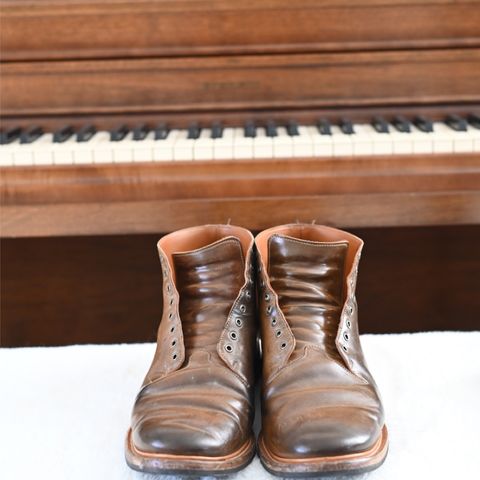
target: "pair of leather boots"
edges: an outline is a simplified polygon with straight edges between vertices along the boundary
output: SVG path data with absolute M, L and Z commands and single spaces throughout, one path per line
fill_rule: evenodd
M 358 472 L 377 468 L 385 458 L 388 444 L 382 405 L 376 385 L 366 366 L 359 339 L 355 293 L 358 268 L 363 241 L 351 234 L 325 226 L 293 224 L 262 231 L 255 239 L 248 230 L 233 225 L 210 225 L 184 229 L 163 237 L 158 244 L 163 274 L 163 314 L 159 328 L 156 353 L 134 405 L 131 426 L 126 439 L 126 459 L 130 467 L 144 472 L 207 475 L 223 475 L 243 469 L 252 459 L 257 449 L 265 469 L 279 476 L 315 476 L 333 472 Z M 262 428 L 257 443 L 253 432 L 255 372 L 259 349 L 262 357 Z

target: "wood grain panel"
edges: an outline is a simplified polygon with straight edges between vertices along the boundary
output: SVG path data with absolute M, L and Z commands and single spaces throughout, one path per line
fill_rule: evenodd
M 252 229 L 262 229 L 273 223 L 279 224 L 288 223 L 296 220 L 329 224 L 341 227 L 370 227 L 480 224 L 480 191 L 454 192 L 430 193 L 350 194 L 332 195 L 243 198 L 170 200 L 128 202 L 8 206 L 2 208 L 2 237 L 13 237 L 81 235 L 135 234 L 174 230 L 198 224 L 233 222 Z
M 188 112 L 220 112 L 286 109 L 307 109 L 356 106 L 417 105 L 479 103 L 480 49 L 458 49 L 452 50 L 377 52 L 364 53 L 187 58 L 55 62 L 6 63 L 2 67 L 1 104 L 3 116 L 70 115 Z
M 150 235 L 56 238 L 4 239 L 1 243 L 1 346 L 58 345 L 77 343 L 101 343 L 154 341 L 161 310 L 161 271 L 155 247 L 160 233 Z M 456 226 L 458 227 L 363 229 L 353 231 L 366 241 L 361 263 L 357 296 L 360 310 L 360 327 L 362 332 L 390 332 L 479 329 L 480 291 L 480 226 Z
M 150 163 L 100 165 L 2 168 L 0 180 L 0 198 L 2 202 L 1 235 L 7 237 L 143 233 L 173 230 L 197 223 L 224 222 L 231 218 L 253 229 L 264 228 L 274 217 L 279 224 L 301 218 L 307 221 L 314 219 L 343 226 L 374 226 L 435 225 L 480 223 L 480 163 L 477 154 L 439 155 L 275 159 L 235 161 Z
M 113 58 L 244 53 L 264 53 L 298 51 L 331 51 L 474 46 L 480 45 L 480 10 L 478 1 L 414 0 L 362 0 L 354 2 L 339 0 L 264 0 L 260 2 L 249 0 L 168 0 L 132 1 L 78 0 L 74 2 L 63 0 L 24 1 L 20 0 L 2 0 L 2 20 L 1 40 L 4 60 L 96 58 Z

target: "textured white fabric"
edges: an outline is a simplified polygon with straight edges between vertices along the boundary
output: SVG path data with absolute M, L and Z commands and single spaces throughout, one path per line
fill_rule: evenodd
M 131 471 L 123 460 L 123 443 L 134 398 L 153 355 L 154 347 L 151 343 L 138 345 L 80 346 L 48 348 L 0 349 L 0 478 L 5 480 L 26 479 L 48 479 L 111 480 L 160 478 Z M 355 478 L 370 479 L 461 479 L 480 478 L 480 332 L 464 333 L 449 332 L 393 335 L 364 335 L 362 341 L 369 366 L 382 392 L 390 435 L 390 453 L 381 469 Z M 234 478 L 261 480 L 271 478 L 256 460 Z

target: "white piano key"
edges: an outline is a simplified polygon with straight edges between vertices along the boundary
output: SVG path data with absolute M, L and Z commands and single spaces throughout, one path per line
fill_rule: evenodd
M 272 137 L 267 137 L 265 128 L 257 128 L 257 134 L 253 141 L 253 158 L 273 158 L 273 144 Z
M 331 135 L 321 135 L 316 126 L 308 126 L 307 129 L 310 135 L 312 141 L 313 147 L 313 155 L 316 157 L 326 157 L 333 156 L 333 140 Z
M 33 156 L 33 163 L 36 165 L 53 165 L 53 155 L 52 151 L 53 143 L 53 134 L 47 132 L 31 144 L 20 144 L 20 148 L 17 151 L 19 156 L 21 155 L 28 164 Z M 16 159 L 16 164 L 19 164 L 19 158 Z
M 153 152 L 153 161 L 170 162 L 174 160 L 174 146 L 177 138 L 181 131 L 179 130 L 171 130 L 168 135 L 165 139 L 159 139 L 154 141 Z
M 310 157 L 314 155 L 314 144 L 307 126 L 299 126 L 298 129 L 299 135 L 291 137 L 293 146 L 293 157 Z
M 181 130 L 178 135 L 174 143 L 173 156 L 174 161 L 184 161 L 193 160 L 194 150 L 194 139 L 188 139 L 188 130 Z
M 412 130 L 410 134 L 412 139 L 413 149 L 413 154 L 428 153 L 433 153 L 433 148 L 434 132 L 424 132 L 413 126 L 411 128 Z
M 18 148 L 20 144 L 19 139 L 18 139 L 8 144 L 0 146 L 0 166 L 14 166 L 14 156 L 15 158 L 14 151 Z
M 101 131 L 96 134 L 96 140 L 95 147 L 93 150 L 93 157 L 94 163 L 113 163 L 113 156 L 112 143 L 116 143 L 110 141 L 110 136 L 109 132 L 105 131 Z
M 244 133 L 244 129 L 240 128 L 235 128 L 234 137 L 234 159 L 250 159 L 254 158 L 254 138 L 250 137 L 245 137 Z
M 369 132 L 372 140 L 373 154 L 376 155 L 389 155 L 393 153 L 393 141 L 390 133 L 378 133 L 373 126 L 369 124 L 364 127 L 366 132 Z
M 154 150 L 155 142 L 154 137 L 155 133 L 153 131 L 148 133 L 144 139 L 135 141 L 132 142 L 132 154 L 134 162 L 148 162 L 153 160 L 154 154 Z
M 69 139 L 64 142 L 60 143 L 54 143 L 52 148 L 53 158 L 53 164 L 74 164 L 74 152 L 78 145 L 76 141 L 75 136 L 71 136 Z
M 452 129 L 442 122 L 434 122 L 433 143 L 433 153 L 452 153 L 454 150 L 454 143 L 452 133 Z
M 476 127 L 469 126 L 468 132 L 472 139 L 473 147 L 473 152 L 480 152 L 480 129 L 474 128 Z
M 106 132 L 96 132 L 89 141 L 83 142 L 76 142 L 76 146 L 73 153 L 73 160 L 74 164 L 85 164 L 94 163 L 94 151 L 98 142 L 102 137 L 102 133 L 104 134 Z
M 391 139 L 392 145 L 392 154 L 413 154 L 413 141 L 410 133 L 406 132 L 400 132 L 392 127 L 389 135 Z
M 338 126 L 332 126 L 331 129 L 332 133 L 333 151 L 333 156 L 352 156 L 354 152 L 353 151 L 353 143 L 352 139 L 353 135 L 344 134 Z
M 199 138 L 194 141 L 193 152 L 193 156 L 194 160 L 212 160 L 214 157 L 214 139 L 211 138 L 211 129 L 202 129 Z
M 273 155 L 276 158 L 290 158 L 294 156 L 293 148 L 293 144 L 292 137 L 288 133 L 286 127 L 277 127 L 277 137 L 272 137 Z
M 225 127 L 222 137 L 214 139 L 214 144 L 213 151 L 214 153 L 213 158 L 217 160 L 230 159 L 234 159 L 234 146 L 235 136 L 236 130 L 242 131 L 242 129 L 226 128 Z
M 474 152 L 473 148 L 474 142 L 472 134 L 473 134 L 473 128 L 469 127 L 466 132 L 459 132 L 452 130 L 453 145 L 453 149 L 454 153 L 463 153 Z
M 354 127 L 355 133 L 350 136 L 352 140 L 353 152 L 354 155 L 370 155 L 374 154 L 374 148 L 373 141 L 374 143 L 372 132 L 373 128 L 365 124 L 355 125 Z
M 119 141 L 111 142 L 111 146 L 113 155 L 113 163 L 126 163 L 133 162 L 133 155 L 134 145 L 133 136 L 133 132 L 129 132 L 123 139 Z

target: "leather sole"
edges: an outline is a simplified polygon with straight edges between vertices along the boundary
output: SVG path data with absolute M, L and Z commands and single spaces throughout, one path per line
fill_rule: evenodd
M 251 462 L 255 454 L 255 442 L 253 437 L 246 442 L 241 448 L 229 455 L 214 457 L 205 456 L 183 455 L 159 454 L 141 451 L 134 446 L 131 436 L 131 428 L 126 435 L 125 454 L 126 462 L 132 469 L 146 473 L 172 475 L 197 475 L 221 476 L 231 474 L 243 469 Z
M 384 426 L 381 435 L 374 445 L 368 450 L 361 452 L 336 456 L 305 458 L 286 458 L 280 457 L 267 450 L 261 434 L 259 438 L 258 445 L 260 459 L 265 469 L 273 475 L 285 477 L 297 477 L 324 476 L 340 474 L 356 474 L 363 473 L 378 468 L 384 461 L 388 451 L 388 434 L 386 426 Z

